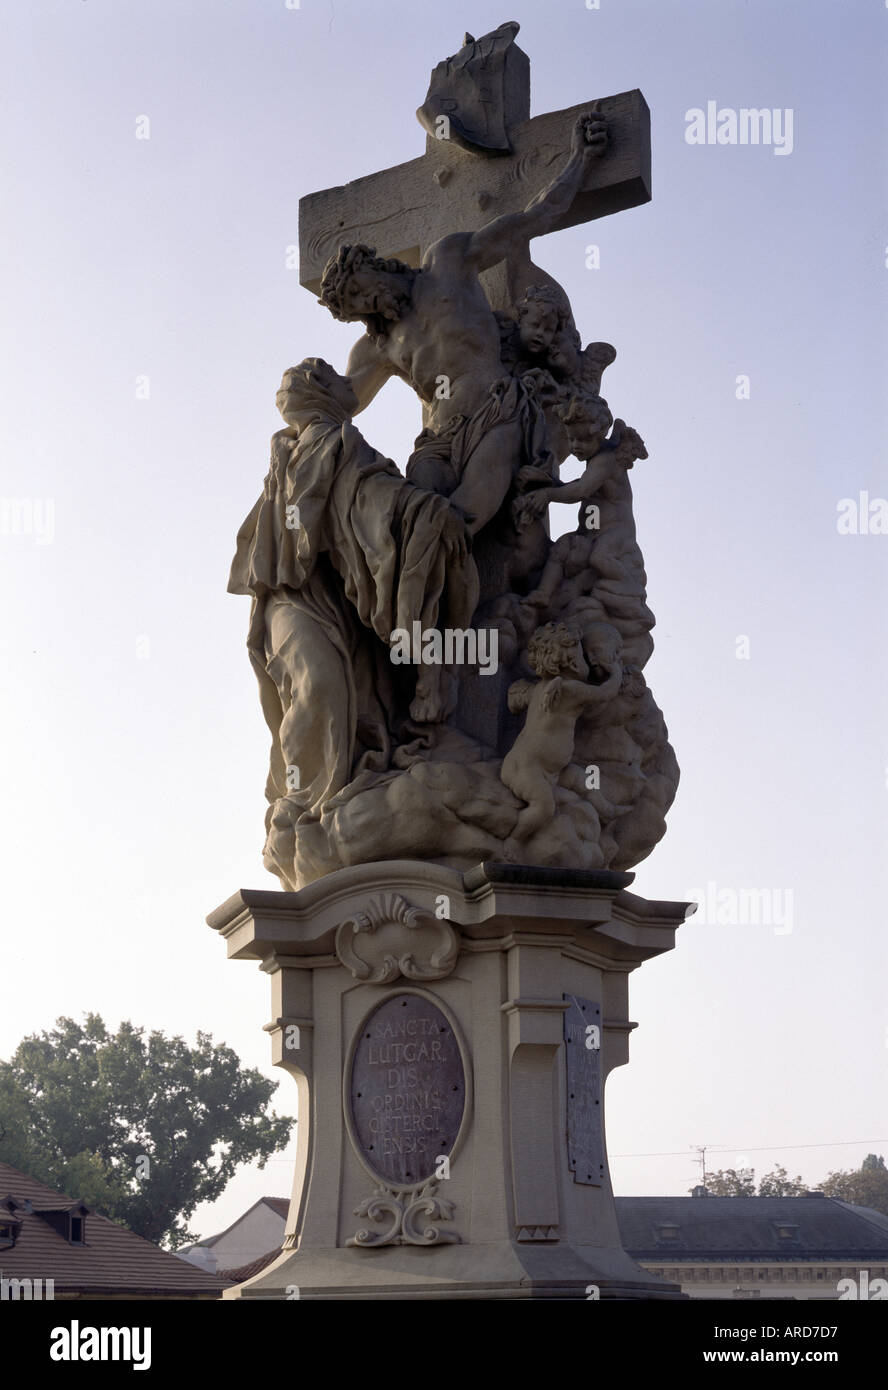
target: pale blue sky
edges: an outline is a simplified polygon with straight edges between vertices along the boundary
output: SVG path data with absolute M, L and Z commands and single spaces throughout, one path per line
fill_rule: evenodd
M 617 0 L 455 5 L 264 0 L 5 0 L 2 69 L 2 498 L 54 502 L 53 537 L 0 534 L 4 594 L 2 776 L 5 1002 L 0 1018 L 0 1056 L 26 1034 L 88 1009 L 188 1036 L 207 1028 L 268 1073 L 268 980 L 254 967 L 229 964 L 203 917 L 239 886 L 276 886 L 260 865 L 267 736 L 244 646 L 248 603 L 224 592 L 236 531 L 262 485 L 281 370 L 311 353 L 343 367 L 355 328 L 335 323 L 285 267 L 286 246 L 296 242 L 298 197 L 419 155 L 425 138 L 414 117 L 433 65 L 474 34 L 514 17 L 531 60 L 533 114 L 640 86 L 653 112 L 653 203 L 535 243 L 535 257 L 568 289 L 584 339 L 607 339 L 619 349 L 605 388 L 612 409 L 642 430 L 651 455 L 632 475 L 658 644 L 647 673 L 684 771 L 666 839 L 638 871 L 638 892 L 681 900 L 695 888 L 792 890 L 792 931 L 688 922 L 673 953 L 631 979 L 632 1061 L 608 1086 L 609 1145 L 613 1159 L 617 1193 L 683 1193 L 695 1178 L 691 1144 L 723 1145 L 712 1166 L 782 1164 L 812 1181 L 888 1145 L 885 850 L 888 749 L 884 700 L 887 536 L 837 534 L 837 502 L 848 496 L 886 497 L 886 9 L 882 0 Z M 707 104 L 793 109 L 795 149 L 687 145 L 685 112 Z M 360 421 L 371 442 L 403 463 L 421 422 L 407 388 L 393 382 Z M 289 1192 L 290 1164 L 276 1160 L 261 1174 L 245 1171 L 197 1225 L 209 1234 L 263 1193 Z M 296 1097 L 284 1075 L 276 1108 L 293 1113 Z M 585 269 L 587 244 L 600 246 L 601 269 Z M 750 399 L 735 399 L 737 375 L 750 376 Z M 134 138 L 141 115 L 150 117 L 150 141 Z M 735 657 L 738 636 L 749 637 L 749 660 Z

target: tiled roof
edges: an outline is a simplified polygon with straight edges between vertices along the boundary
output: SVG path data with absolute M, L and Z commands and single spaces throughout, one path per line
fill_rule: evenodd
M 276 1213 L 286 1220 L 289 1210 L 290 1202 L 289 1198 L 267 1197 L 260 1199 L 271 1207 Z
M 219 1277 L 225 1280 L 240 1283 L 258 1274 L 280 1256 L 281 1248 L 279 1247 L 239 1267 L 225 1270 L 219 1272 Z
M 888 1261 L 888 1223 L 876 1213 L 817 1194 L 793 1198 L 737 1197 L 617 1197 L 615 1206 L 624 1247 L 636 1259 L 676 1260 L 733 1259 L 795 1261 L 803 1260 L 853 1260 Z M 790 1240 L 779 1235 L 780 1226 L 792 1231 Z M 674 1228 L 674 1235 L 664 1234 L 663 1228 Z
M 848 1210 L 865 1219 L 888 1233 L 888 1215 L 869 1207 L 857 1205 L 849 1203 L 841 1202 L 840 1204 Z
M 182 1260 L 90 1209 L 85 1218 L 85 1244 L 71 1244 L 39 1211 L 60 1211 L 78 1205 L 70 1196 L 57 1193 L 6 1164 L 0 1162 L 0 1194 L 13 1198 L 18 1205 L 10 1217 L 21 1224 L 14 1246 L 0 1247 L 0 1273 L 5 1278 L 53 1279 L 56 1296 L 64 1292 L 168 1295 L 177 1297 L 220 1296 L 228 1282 Z

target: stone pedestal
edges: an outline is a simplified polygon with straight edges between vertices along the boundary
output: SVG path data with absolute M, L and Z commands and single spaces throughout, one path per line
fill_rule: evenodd
M 283 1254 L 263 1273 L 225 1295 L 237 1298 L 677 1298 L 680 1289 L 641 1270 L 621 1248 L 603 1134 L 604 1082 L 611 1069 L 628 1061 L 628 975 L 644 961 L 672 948 L 687 905 L 646 901 L 626 891 L 633 874 L 483 864 L 466 871 L 412 861 L 390 861 L 340 870 L 296 893 L 243 889 L 210 915 L 208 923 L 226 939 L 229 957 L 259 961 L 272 983 L 271 1037 L 275 1062 L 296 1077 L 299 1097 L 296 1171 Z

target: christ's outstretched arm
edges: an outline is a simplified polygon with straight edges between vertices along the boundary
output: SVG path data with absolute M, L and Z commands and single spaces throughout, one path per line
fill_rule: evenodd
M 479 273 L 518 252 L 531 239 L 553 230 L 558 220 L 569 208 L 580 190 L 588 165 L 603 155 L 607 140 L 606 123 L 596 109 L 577 118 L 573 132 L 569 159 L 561 173 L 529 203 L 523 212 L 506 214 L 493 220 L 468 237 L 464 256 Z

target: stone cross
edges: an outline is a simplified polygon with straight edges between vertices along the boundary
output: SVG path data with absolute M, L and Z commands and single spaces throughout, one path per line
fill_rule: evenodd
M 500 152 L 466 147 L 464 142 L 428 134 L 425 154 L 408 162 L 301 198 L 299 206 L 300 282 L 317 294 L 324 265 L 341 244 L 368 243 L 383 257 L 396 257 L 417 268 L 428 246 L 447 233 L 476 230 L 500 214 L 520 211 L 551 181 L 566 161 L 575 119 L 595 106 L 607 123 L 608 141 L 604 156 L 591 165 L 581 191 L 559 221 L 556 230 L 580 224 L 651 200 L 650 112 L 639 89 L 530 118 L 529 61 L 514 45 L 504 71 L 501 97 L 511 148 Z M 482 277 L 493 309 L 505 309 L 520 298 L 527 286 L 550 278 L 531 263 L 529 249 L 514 264 L 496 266 Z M 487 101 L 488 89 L 478 82 L 477 101 Z M 445 135 L 447 122 L 438 127 Z

